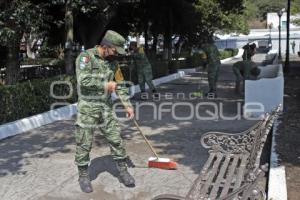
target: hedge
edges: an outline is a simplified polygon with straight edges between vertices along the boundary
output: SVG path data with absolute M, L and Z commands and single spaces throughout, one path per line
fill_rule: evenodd
M 36 80 L 28 81 L 14 85 L 4 85 L 0 86 L 0 106 L 0 124 L 2 124 L 20 119 L 44 112 L 50 110 L 50 106 L 54 103 L 59 102 L 64 102 L 73 103 L 77 101 L 76 86 L 76 81 L 75 77 L 69 76 L 59 76 L 46 79 L 40 79 Z M 64 100 L 57 99 L 53 98 L 50 94 L 50 85 L 55 81 L 65 81 L 71 83 L 74 91 L 71 98 Z M 62 84 L 58 84 L 53 87 L 53 93 L 57 96 L 69 95 L 70 89 L 68 85 Z
M 186 67 L 182 67 L 182 68 L 186 68 L 197 67 L 205 65 L 206 61 L 203 54 L 205 53 L 195 53 L 191 56 L 188 56 L 186 59 Z
M 238 49 L 227 48 L 222 51 L 220 51 L 220 58 L 221 60 L 224 59 L 235 56 L 236 54 L 237 56 L 238 50 Z

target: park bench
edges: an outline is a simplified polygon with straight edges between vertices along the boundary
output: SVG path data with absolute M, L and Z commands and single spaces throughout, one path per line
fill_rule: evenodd
M 264 145 L 267 139 L 267 137 L 280 110 L 280 105 L 278 108 L 269 114 L 265 114 L 265 116 L 254 125 L 245 131 L 240 133 L 207 132 L 201 138 L 201 143 L 203 147 L 209 149 L 209 157 L 202 169 L 199 176 L 197 177 L 188 193 L 184 198 L 176 195 L 165 194 L 157 196 L 152 200 L 242 200 L 259 200 L 266 199 L 265 188 L 261 182 L 264 178 L 264 177 L 269 165 L 260 165 L 261 156 Z

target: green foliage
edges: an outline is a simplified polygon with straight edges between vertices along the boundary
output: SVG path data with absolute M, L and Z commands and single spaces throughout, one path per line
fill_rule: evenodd
M 300 12 L 300 0 L 291 0 L 291 14 L 299 14 Z
M 45 15 L 46 11 L 45 8 L 46 4 L 41 3 L 37 4 L 37 3 L 30 0 L 14 0 L 8 1 L 1 1 L 0 4 L 0 39 L 1 45 L 6 46 L 12 42 L 18 40 L 22 37 L 23 33 L 41 33 L 41 28 L 45 28 L 47 25 L 43 22 L 46 20 L 50 20 L 49 16 Z
M 220 51 L 220 58 L 221 60 L 224 59 L 231 57 L 231 52 L 229 51 Z
M 265 20 L 268 12 L 277 12 L 283 8 L 286 8 L 287 2 L 286 0 L 247 0 L 245 5 L 248 11 L 246 12 L 252 16 L 256 15 L 255 16 L 255 19 L 264 20 Z M 257 9 L 254 9 L 255 8 Z
M 208 37 L 217 31 L 221 32 L 231 32 L 233 31 L 245 33 L 249 31 L 245 19 L 242 14 L 243 8 L 243 0 L 214 0 L 210 1 L 204 0 L 163 0 L 145 0 L 138 4 L 129 4 L 120 6 L 117 16 L 110 25 L 115 29 L 125 34 L 126 35 L 131 33 L 133 35 L 137 33 L 141 34 L 148 30 L 150 34 L 155 35 L 162 34 L 167 38 L 168 31 L 172 32 L 171 34 L 182 39 L 182 41 L 186 41 L 190 44 L 200 44 L 203 39 Z
M 237 55 L 239 50 L 236 48 L 225 48 L 224 51 L 226 51 L 231 52 L 230 57 Z
M 292 0 L 291 3 L 291 13 L 292 15 L 299 14 L 300 12 L 300 0 Z M 296 25 L 300 26 L 300 19 L 296 19 L 292 20 L 292 23 Z
M 191 56 L 188 56 L 186 59 L 186 67 L 181 67 L 184 68 L 188 68 L 202 66 L 206 64 L 206 59 L 205 61 L 203 53 L 195 53 Z
M 26 117 L 41 113 L 49 110 L 51 105 L 52 104 L 58 102 L 66 102 L 73 103 L 77 101 L 76 88 L 76 80 L 74 77 L 66 76 L 61 76 L 42 80 L 38 80 L 28 81 L 23 83 L 19 83 L 15 85 L 0 86 L 0 105 L 1 103 L 0 112 L 0 124 L 9 122 Z M 71 98 L 66 100 L 58 100 L 50 96 L 50 86 L 52 82 L 58 80 L 62 80 L 71 82 L 73 86 L 73 94 Z M 59 96 L 68 95 L 70 91 L 66 85 L 56 85 L 53 89 L 55 95 Z
M 203 43 L 208 37 L 212 37 L 213 33 L 218 32 L 241 32 L 245 33 L 248 32 L 248 28 L 245 17 L 243 17 L 243 0 L 239 0 L 231 1 L 227 0 L 223 1 L 215 0 L 210 1 L 204 0 L 196 0 L 195 3 L 195 29 L 191 33 L 193 34 L 193 38 L 192 43 Z

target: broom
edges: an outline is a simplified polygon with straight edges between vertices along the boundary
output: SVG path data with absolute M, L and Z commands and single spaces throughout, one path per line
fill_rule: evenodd
M 147 138 L 141 129 L 136 120 L 136 119 L 133 118 L 133 121 L 139 132 L 142 136 L 148 146 L 154 155 L 156 157 L 150 157 L 148 160 L 148 167 L 151 168 L 156 168 L 172 170 L 177 169 L 177 163 L 168 158 L 160 158 Z M 118 96 L 119 98 L 124 107 L 125 107 L 125 103 L 124 102 L 120 96 L 119 94 Z

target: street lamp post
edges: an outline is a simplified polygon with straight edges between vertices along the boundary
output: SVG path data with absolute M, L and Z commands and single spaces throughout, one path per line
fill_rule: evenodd
M 290 35 L 289 37 L 290 29 L 290 10 L 291 2 L 292 1 L 288 0 L 287 9 L 287 30 L 286 45 L 286 57 L 285 61 L 284 72 L 287 73 L 289 72 L 290 65 L 289 58 L 290 54 L 289 56 L 289 43 Z
M 279 50 L 278 59 L 281 60 L 282 59 L 281 54 L 281 17 L 283 13 L 283 10 L 282 9 L 277 12 L 279 19 L 278 32 L 279 30 Z

